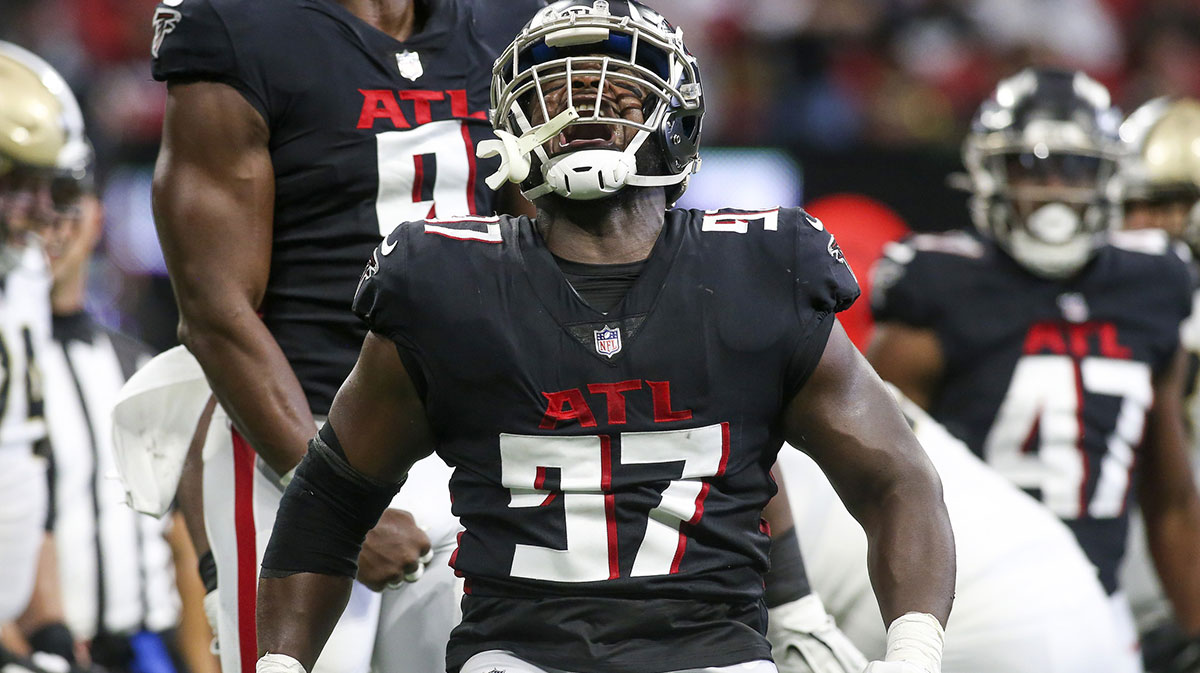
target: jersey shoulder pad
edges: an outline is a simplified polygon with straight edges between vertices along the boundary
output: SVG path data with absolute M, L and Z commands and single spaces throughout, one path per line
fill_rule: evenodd
M 280 72 L 268 77 L 265 71 L 273 70 L 283 56 L 287 39 L 295 40 L 298 14 L 294 4 L 270 0 L 162 0 L 155 10 L 153 19 L 152 72 L 154 79 L 167 82 L 212 81 L 226 83 L 239 90 L 265 117 L 269 80 L 278 79 Z
M 949 294 L 944 286 L 948 279 L 960 276 L 963 263 L 970 264 L 987 256 L 987 245 L 967 232 L 956 231 L 936 234 L 920 233 L 885 245 L 882 254 L 871 270 L 871 310 L 876 321 L 885 322 L 893 321 L 919 327 L 931 327 L 937 319 L 942 301 L 949 301 Z
M 414 231 L 419 231 L 423 235 L 434 236 L 457 241 L 474 242 L 489 244 L 499 244 L 503 242 L 503 235 L 501 229 L 501 218 L 497 216 L 469 216 L 458 218 L 444 218 L 425 220 L 409 225 L 417 228 L 409 230 L 409 235 L 417 235 Z
M 1107 242 L 1114 247 L 1122 250 L 1149 255 L 1164 255 L 1175 252 L 1168 235 L 1160 229 L 1139 229 L 1135 230 L 1118 230 L 1110 232 L 1107 238 Z
M 503 52 L 521 30 L 533 17 L 538 11 L 547 6 L 546 0 L 507 0 L 503 3 L 492 0 L 467 0 L 471 15 L 472 29 L 477 37 L 488 49 L 493 60 Z
M 799 303 L 821 312 L 839 312 L 849 308 L 861 293 L 858 282 L 834 236 L 819 219 L 799 208 L 783 208 L 778 211 L 778 225 L 781 231 L 791 231 L 795 237 L 795 271 Z
M 921 233 L 915 234 L 902 241 L 897 245 L 905 245 L 917 252 L 939 253 L 972 259 L 981 259 L 985 254 L 986 248 L 980 240 L 965 231 L 951 231 L 939 233 Z

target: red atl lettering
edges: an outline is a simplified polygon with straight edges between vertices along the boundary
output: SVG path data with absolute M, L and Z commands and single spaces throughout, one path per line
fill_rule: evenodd
M 373 128 L 376 119 L 390 119 L 394 127 L 398 129 L 406 129 L 412 127 L 401 111 L 394 93 L 389 90 L 358 90 L 365 97 L 357 126 L 360 130 Z
M 541 393 L 548 399 L 548 405 L 541 422 L 539 428 L 549 430 L 555 429 L 558 423 L 577 419 L 582 427 L 596 427 L 595 417 L 584 399 L 581 391 L 577 389 L 568 390 L 550 393 Z
M 588 392 L 594 394 L 605 394 L 607 399 L 608 424 L 626 424 L 626 400 L 624 393 L 642 388 L 642 382 L 638 379 L 614 383 L 600 384 L 587 384 Z
M 399 96 L 400 100 L 409 101 L 413 101 L 415 110 L 414 117 L 418 125 L 428 123 L 432 120 L 430 105 L 432 101 L 439 101 L 445 98 L 444 92 L 438 91 L 414 90 L 404 90 L 399 92 Z
M 466 89 L 440 91 L 411 89 L 394 91 L 359 89 L 359 93 L 363 95 L 363 103 L 357 125 L 359 129 L 373 129 L 377 119 L 389 119 L 395 129 L 407 129 L 413 127 L 402 110 L 400 102 L 411 105 L 411 113 L 416 125 L 433 122 L 432 104 L 449 98 L 450 116 L 457 119 L 488 119 L 486 110 L 470 111 Z
M 1088 322 L 1077 324 L 1053 323 L 1036 323 L 1028 330 L 1022 351 L 1027 355 L 1046 354 L 1069 355 L 1080 359 L 1094 353 L 1112 359 L 1132 359 L 1132 348 L 1119 343 L 1119 333 L 1116 325 L 1110 322 Z
M 627 424 L 626 393 L 642 389 L 643 383 L 650 388 L 654 423 L 664 423 L 689 420 L 694 416 L 690 409 L 674 410 L 671 402 L 670 381 L 644 381 L 635 379 L 620 382 L 587 384 L 586 389 L 591 395 L 604 395 L 607 413 L 607 423 L 611 425 Z M 596 427 L 596 419 L 581 390 L 576 388 L 563 391 L 542 393 L 548 403 L 538 428 L 549 430 L 557 429 L 559 423 L 575 420 L 583 427 Z
M 1043 354 L 1047 351 L 1054 354 L 1067 354 L 1067 347 L 1061 331 L 1058 325 L 1047 323 L 1037 323 L 1030 327 L 1025 339 L 1024 350 L 1025 355 Z
M 451 115 L 457 118 L 467 118 L 488 119 L 486 110 L 470 112 L 469 109 L 467 93 L 465 89 L 447 91 L 451 101 Z
M 670 381 L 646 381 L 647 385 L 651 388 L 654 413 L 654 419 L 657 423 L 688 420 L 692 418 L 692 414 L 690 410 L 673 411 L 670 398 Z

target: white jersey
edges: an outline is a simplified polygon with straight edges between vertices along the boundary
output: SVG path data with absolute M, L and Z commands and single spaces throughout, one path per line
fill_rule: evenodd
M 7 448 L 32 445 L 46 436 L 46 427 L 43 417 L 43 392 L 39 358 L 48 346 L 50 338 L 50 312 L 49 303 L 50 277 L 44 253 L 39 247 L 29 245 L 21 253 L 20 263 L 3 277 L 3 287 L 0 291 L 0 362 L 3 378 L 0 382 L 0 447 Z
M 916 434 L 940 474 L 957 548 L 956 601 L 947 627 L 942 671 L 946 673 L 1074 673 L 1078 671 L 1139 671 L 1133 633 L 1118 633 L 1107 599 L 1094 571 L 1068 529 L 1039 503 L 1024 494 L 974 456 L 969 449 L 909 401 L 900 400 Z M 778 459 L 812 585 L 847 636 L 872 660 L 883 655 L 886 639 L 884 624 L 867 575 L 865 535 L 844 507 L 813 460 L 786 446 Z
M 42 391 L 39 361 L 49 341 L 49 278 L 42 250 L 31 246 L 24 250 L 17 265 L 0 279 L 0 621 L 7 621 L 19 615 L 26 605 L 33 587 L 35 568 L 46 520 L 47 492 L 45 461 L 33 455 L 33 445 L 45 437 L 46 427 L 42 417 Z

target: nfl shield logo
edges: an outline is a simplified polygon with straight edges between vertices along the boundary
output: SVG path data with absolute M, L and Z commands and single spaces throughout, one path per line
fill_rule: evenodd
M 620 328 L 611 328 L 606 325 L 600 330 L 594 331 L 596 352 L 609 358 L 620 352 L 622 346 L 621 341 Z
M 419 53 L 407 50 L 397 54 L 396 59 L 400 75 L 412 81 L 414 81 L 422 76 L 423 72 L 423 67 L 420 60 Z

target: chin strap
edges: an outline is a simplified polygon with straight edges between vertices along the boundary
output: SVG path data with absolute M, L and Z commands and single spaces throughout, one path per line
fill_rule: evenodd
M 500 129 L 495 130 L 496 140 L 487 140 L 479 143 L 476 154 L 480 158 L 488 158 L 499 155 L 501 162 L 500 168 L 494 173 L 486 178 L 485 182 L 493 190 L 499 189 L 506 181 L 520 183 L 528 177 L 531 167 L 529 156 L 535 149 L 556 136 L 571 122 L 579 118 L 579 113 L 571 106 L 537 129 L 525 132 L 519 137 Z

